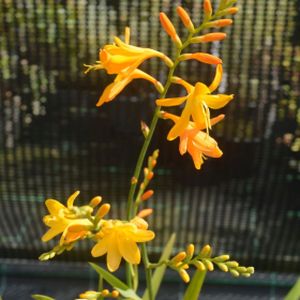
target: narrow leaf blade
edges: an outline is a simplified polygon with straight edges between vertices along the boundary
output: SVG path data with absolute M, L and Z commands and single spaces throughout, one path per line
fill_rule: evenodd
M 284 299 L 285 300 L 295 300 L 300 299 L 300 277 L 295 284 L 289 292 Z
M 94 270 L 103 277 L 103 279 L 107 281 L 112 287 L 117 288 L 124 290 L 128 290 L 129 288 L 129 287 L 115 276 L 101 267 L 93 263 L 89 263 Z
M 31 295 L 32 298 L 36 300 L 55 300 L 54 298 L 47 296 L 39 294 L 35 294 Z M 1 297 L 0 299 L 2 299 Z
M 193 277 L 191 282 L 190 282 L 186 291 L 184 295 L 183 300 L 198 300 L 204 280 L 206 276 L 206 272 L 208 271 L 204 271 L 196 270 Z
M 129 299 L 136 300 L 142 300 L 135 292 L 134 290 L 130 289 L 125 290 L 118 288 L 116 288 L 117 292 L 118 290 L 122 296 Z
M 152 285 L 153 297 L 155 298 L 156 295 L 158 291 L 163 278 L 164 274 L 166 270 L 166 265 L 162 265 L 157 268 L 156 269 L 152 277 Z M 171 254 L 175 240 L 177 234 L 173 233 L 170 238 L 164 249 L 159 261 L 160 262 L 168 259 Z M 149 294 L 147 289 L 146 289 L 142 299 L 145 300 L 149 300 Z

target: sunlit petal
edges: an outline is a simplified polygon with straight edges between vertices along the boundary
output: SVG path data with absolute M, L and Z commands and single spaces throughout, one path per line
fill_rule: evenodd
M 222 64 L 218 64 L 216 68 L 216 71 L 215 76 L 210 86 L 209 85 L 209 90 L 212 92 L 216 90 L 220 84 L 222 79 L 222 75 L 223 71 Z
M 213 109 L 219 109 L 223 107 L 229 102 L 233 99 L 233 95 L 217 94 L 219 95 L 206 95 L 203 97 L 203 101 L 207 104 L 207 106 Z
M 80 191 L 78 191 L 74 192 L 68 199 L 67 202 L 67 206 L 69 209 L 73 207 L 74 199 L 75 201 L 76 197 L 80 194 Z
M 140 252 L 136 242 L 130 239 L 126 238 L 126 234 L 124 237 L 120 237 L 119 235 L 118 242 L 118 246 L 121 256 L 128 262 L 132 264 L 139 264 L 141 259 Z
M 185 97 L 166 98 L 156 100 L 156 104 L 159 106 L 162 106 L 167 107 L 180 105 L 187 99 L 186 95 Z

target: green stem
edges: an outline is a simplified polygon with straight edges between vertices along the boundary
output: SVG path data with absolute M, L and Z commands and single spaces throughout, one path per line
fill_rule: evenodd
M 158 122 L 159 117 L 161 109 L 161 107 L 157 106 L 154 113 L 150 126 L 148 135 L 145 139 L 138 158 L 137 162 L 131 182 L 130 188 L 128 196 L 127 209 L 127 219 L 129 220 L 133 217 L 135 210 L 134 201 L 134 197 L 144 160 Z M 190 43 L 191 38 L 205 28 L 205 23 L 209 21 L 209 20 L 206 20 L 193 32 L 189 32 L 188 36 L 180 48 L 178 48 L 175 57 L 174 64 L 169 70 L 167 80 L 164 87 L 164 91 L 160 94 L 160 98 L 164 98 L 166 95 L 171 84 L 171 80 L 176 68 L 179 63 L 179 57 L 181 53 Z M 132 288 L 132 275 L 130 265 L 126 262 L 126 272 L 127 284 Z M 150 277 L 147 281 L 147 285 L 149 290 L 149 296 L 150 300 L 152 300 L 152 297 L 150 297 L 150 288 L 149 284 L 151 284 L 151 271 L 146 265 L 146 277 Z M 143 243 L 142 249 L 144 248 L 146 254 L 146 247 Z M 210 21 L 212 19 L 216 16 L 211 16 Z
M 149 262 L 146 245 L 144 242 L 141 247 L 142 251 L 142 257 L 145 269 L 146 280 L 147 288 L 148 292 L 149 300 L 154 300 L 153 294 L 152 283 L 152 273 L 150 268 L 149 267 Z

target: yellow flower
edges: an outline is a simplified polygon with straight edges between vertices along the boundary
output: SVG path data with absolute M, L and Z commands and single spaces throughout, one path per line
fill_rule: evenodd
M 153 57 L 157 57 L 162 59 L 164 61 L 169 65 L 172 65 L 172 62 L 165 54 L 155 50 L 148 48 L 137 47 L 123 42 L 116 36 L 114 39 L 115 44 L 109 45 L 105 45 L 103 49 L 100 50 L 99 57 L 100 61 L 99 64 L 99 68 L 102 68 L 106 70 L 108 74 L 117 74 L 129 67 L 137 68 L 146 60 Z
M 218 158 L 222 156 L 222 152 L 219 148 L 217 142 L 206 133 L 201 130 L 205 128 L 205 123 L 200 124 L 199 129 L 194 122 L 189 122 L 187 126 L 180 135 L 179 151 L 181 155 L 185 154 L 187 152 L 191 155 L 196 169 L 200 169 L 203 163 L 206 156 L 209 157 Z M 162 117 L 173 120 L 176 123 L 181 121 L 179 117 L 169 113 L 164 113 Z M 217 123 L 223 119 L 225 115 L 220 115 L 210 120 L 211 126 Z
M 233 95 L 217 94 L 219 95 L 211 95 L 212 92 L 217 89 L 221 81 L 222 75 L 222 64 L 217 64 L 216 73 L 213 81 L 209 87 L 198 81 L 195 86 L 190 85 L 189 83 L 177 77 L 173 77 L 173 82 L 184 86 L 188 93 L 185 97 L 181 97 L 160 99 L 156 100 L 157 105 L 162 106 L 173 106 L 180 105 L 185 102 L 186 103 L 179 120 L 177 120 L 174 126 L 171 130 L 168 136 L 168 140 L 173 140 L 184 133 L 184 131 L 188 126 L 191 116 L 196 126 L 199 129 L 205 121 L 205 127 L 208 134 L 208 129 L 211 129 L 210 116 L 210 112 L 209 108 L 216 109 L 224 107 L 229 101 L 233 99 Z
M 147 230 L 148 226 L 147 222 L 137 217 L 129 222 L 118 220 L 103 220 L 101 229 L 98 235 L 99 241 L 93 248 L 91 253 L 95 257 L 101 256 L 107 253 L 107 267 L 109 271 L 113 272 L 119 268 L 122 257 L 128 262 L 132 264 L 139 264 L 141 259 L 140 251 L 137 245 L 140 242 L 146 242 L 152 240 L 155 236 L 154 232 Z
M 67 206 L 65 206 L 58 201 L 53 199 L 48 199 L 45 203 L 48 210 L 50 214 L 45 216 L 43 220 L 46 225 L 51 228 L 42 236 L 42 241 L 46 242 L 50 240 L 61 233 L 63 233 L 60 240 L 60 244 L 73 242 L 74 241 L 85 236 L 88 232 L 89 227 L 93 225 L 88 219 L 80 217 L 81 216 L 77 213 L 78 208 L 73 206 L 74 201 L 77 196 L 81 192 L 77 191 L 68 198 L 67 202 Z M 82 207 L 83 211 L 92 211 L 92 207 L 87 206 Z
M 100 106 L 106 102 L 109 102 L 113 100 L 131 81 L 135 79 L 144 79 L 149 81 L 155 85 L 155 87 L 161 90 L 163 88 L 159 81 L 158 81 L 153 77 L 146 73 L 138 69 L 132 68 L 134 67 L 130 67 L 125 70 L 119 73 L 116 77 L 113 83 L 112 83 L 107 86 L 97 102 L 96 106 Z

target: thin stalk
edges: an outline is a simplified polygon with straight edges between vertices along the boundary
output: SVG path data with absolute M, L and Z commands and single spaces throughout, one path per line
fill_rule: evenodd
M 153 294 L 152 283 L 152 272 L 150 268 L 149 267 L 149 260 L 147 252 L 146 244 L 144 242 L 141 247 L 142 249 L 142 257 L 145 269 L 146 280 L 147 288 L 148 292 L 149 300 L 154 300 Z

